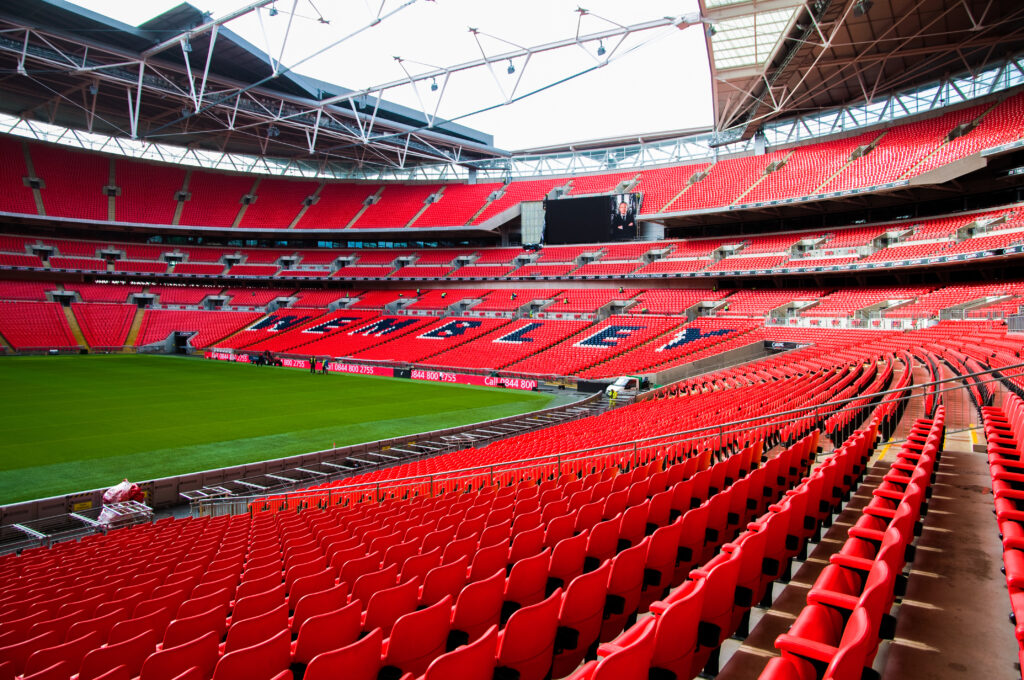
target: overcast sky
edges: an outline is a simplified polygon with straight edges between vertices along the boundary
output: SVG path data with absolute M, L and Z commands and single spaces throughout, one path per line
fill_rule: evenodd
M 704 38 L 699 25 L 682 30 L 671 27 L 637 33 L 616 49 L 614 41 L 604 42 L 609 54 L 621 55 L 606 66 L 506 106 L 501 106 L 519 77 L 517 95 L 541 88 L 597 64 L 596 45 L 576 46 L 535 57 L 529 64 L 515 62 L 516 74 L 508 75 L 508 62 L 454 76 L 444 89 L 439 115 L 494 135 L 496 146 L 510 150 L 711 125 L 710 77 Z M 482 52 L 467 27 L 479 28 L 482 46 L 488 55 L 576 36 L 579 5 L 591 12 L 580 23 L 580 34 L 596 33 L 614 26 L 605 19 L 625 25 L 697 12 L 697 0 L 579 0 L 517 0 L 509 3 L 492 0 L 419 0 L 373 27 L 310 59 L 314 53 L 371 22 L 376 15 L 382 0 L 299 0 L 281 62 L 299 73 L 356 90 L 400 79 L 406 75 L 394 57 L 398 56 L 413 74 L 478 58 Z M 230 28 L 258 47 L 278 56 L 295 0 L 277 0 L 277 16 L 253 13 L 229 23 Z M 176 0 L 78 0 L 77 4 L 135 26 L 179 4 Z M 385 99 L 416 108 L 433 108 L 442 88 L 433 93 L 426 83 L 417 92 L 408 86 L 386 92 Z M 193 0 L 193 5 L 218 17 L 244 5 L 243 0 Z M 383 13 L 398 9 L 405 0 L 383 0 Z M 466 116 L 482 109 L 498 105 L 495 109 Z

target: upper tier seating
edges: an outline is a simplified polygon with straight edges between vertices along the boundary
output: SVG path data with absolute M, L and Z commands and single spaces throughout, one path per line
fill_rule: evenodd
M 441 185 L 417 185 L 387 184 L 384 189 L 377 203 L 371 204 L 353 225 L 356 229 L 371 228 L 405 228 L 416 214 L 424 208 L 426 198 L 439 190 Z
M 641 191 L 644 195 L 641 214 L 682 211 L 690 209 L 689 204 L 685 199 L 686 195 L 695 190 L 696 185 L 688 186 L 690 179 L 700 172 L 705 171 L 713 165 L 705 162 L 696 164 L 647 170 L 642 172 L 640 183 L 633 191 Z M 678 195 L 685 190 L 683 196 Z
M 611 194 L 620 183 L 632 179 L 640 174 L 637 170 L 626 172 L 578 176 L 572 179 L 572 187 L 569 195 L 578 196 L 596 194 L 600 195 Z
M 438 201 L 429 205 L 415 223 L 415 228 L 445 227 L 450 226 L 462 226 L 468 223 L 486 203 L 490 194 L 499 189 L 502 185 L 493 183 L 471 185 L 459 184 L 445 185 L 443 193 Z
M 100 155 L 74 151 L 64 147 L 36 144 L 32 144 L 30 150 L 36 174 L 46 185 L 40 191 L 46 215 L 102 221 L 108 220 L 108 198 L 104 192 L 104 187 L 110 184 L 110 159 Z
M 296 225 L 296 229 L 345 229 L 364 207 L 364 201 L 379 190 L 380 186 L 360 184 L 330 183 L 325 184 L 318 196 L 318 201 L 307 209 Z
M 774 149 L 763 155 L 734 157 L 671 167 L 645 168 L 577 177 L 518 179 L 506 184 L 369 184 L 282 179 L 211 172 L 93 154 L 32 142 L 26 143 L 42 188 L 38 192 L 44 214 L 69 218 L 171 225 L 180 207 L 180 225 L 229 227 L 235 224 L 248 229 L 301 229 L 397 229 L 410 225 L 423 229 L 479 225 L 524 201 L 540 201 L 555 187 L 569 186 L 571 195 L 608 193 L 625 180 L 639 180 L 631 190 L 643 195 L 642 215 L 722 208 L 734 204 L 750 204 L 870 187 L 914 177 L 992 148 L 1020 139 L 1024 133 L 1024 95 L 1015 92 L 1000 103 L 975 105 L 851 137 L 813 142 L 791 149 Z M 0 210 L 21 214 L 38 215 L 35 193 L 22 181 L 28 176 L 22 140 L 5 136 L 0 149 L 12 162 L 0 177 Z M 977 120 L 977 128 L 949 142 L 944 139 L 958 125 Z M 851 162 L 851 152 L 877 141 L 877 147 Z M 766 175 L 768 165 L 784 160 L 784 164 Z M 248 206 L 241 202 L 245 195 L 256 196 Z M 103 190 L 110 185 L 118 189 L 112 197 Z M 433 193 L 439 199 L 428 205 L 423 201 Z M 176 201 L 180 191 L 188 196 L 182 204 Z M 379 200 L 368 205 L 367 198 L 379 194 Z M 499 199 L 487 202 L 495 192 L 503 192 Z M 700 172 L 708 175 L 690 183 Z
M 239 223 L 239 228 L 270 229 L 286 229 L 295 221 L 303 207 L 303 201 L 314 194 L 318 187 L 317 182 L 270 179 L 266 178 L 261 180 L 256 191 L 256 201 L 248 205 Z
M 781 168 L 768 174 L 741 199 L 741 203 L 750 204 L 811 195 L 817 193 L 817 188 L 842 169 L 848 162 L 853 151 L 859 147 L 869 144 L 881 134 L 875 131 L 844 139 L 824 142 L 795 149 Z
M 21 140 L 3 134 L 0 138 L 0 154 L 4 159 L 4 163 L 0 164 L 0 211 L 24 214 L 37 214 L 37 210 L 33 190 L 26 186 L 23 181 L 28 175 Z
M 185 225 L 217 227 L 232 227 L 242 207 L 242 197 L 250 193 L 256 181 L 254 177 L 223 174 L 194 170 L 190 173 L 187 191 L 190 195 L 190 199 L 184 203 L 181 211 L 180 224 Z
M 479 225 L 524 201 L 541 201 L 554 188 L 566 183 L 566 179 L 543 179 L 539 180 L 531 180 L 515 181 L 505 186 L 503 196 L 491 202 L 472 220 L 472 224 Z
M 115 198 L 115 220 L 121 222 L 172 225 L 175 213 L 179 205 L 175 198 L 184 185 L 186 169 L 119 158 L 114 160 L 116 185 L 122 190 Z

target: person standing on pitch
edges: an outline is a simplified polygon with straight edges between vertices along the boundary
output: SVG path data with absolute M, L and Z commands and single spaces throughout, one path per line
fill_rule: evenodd
M 309 360 L 310 368 L 310 373 L 315 375 L 316 371 L 316 360 L 315 356 L 310 356 Z

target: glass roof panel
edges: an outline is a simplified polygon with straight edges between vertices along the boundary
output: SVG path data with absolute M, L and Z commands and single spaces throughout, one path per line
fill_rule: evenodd
M 781 37 L 797 11 L 797 8 L 787 8 L 716 21 L 708 28 L 711 38 L 713 63 L 716 70 L 759 65 L 763 64 L 771 57 Z M 718 0 L 725 3 L 730 0 Z

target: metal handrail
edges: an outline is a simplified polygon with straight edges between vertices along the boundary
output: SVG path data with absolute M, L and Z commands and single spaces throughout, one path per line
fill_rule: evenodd
M 925 389 L 929 387 L 992 374 L 998 372 L 1005 375 L 1005 371 L 1024 370 L 1024 362 L 1017 364 L 916 384 L 836 400 L 813 406 L 807 406 L 729 422 L 623 442 L 617 442 L 565 452 L 520 459 L 513 461 L 460 468 L 449 473 L 418 475 L 375 482 L 366 482 L 343 486 L 288 493 L 274 493 L 201 500 L 202 505 L 246 504 L 269 498 L 300 499 L 306 497 L 318 497 L 335 492 L 347 494 L 376 488 L 378 498 L 380 489 L 407 486 L 418 483 L 429 483 L 432 487 L 435 480 L 442 475 L 445 481 L 454 481 L 477 476 L 486 470 L 493 479 L 496 469 L 501 473 L 524 469 L 523 463 L 554 462 L 559 470 L 564 460 L 584 461 L 628 452 L 634 460 L 641 449 L 702 438 L 717 431 L 720 443 L 725 433 L 740 430 L 745 423 L 770 421 L 771 425 L 782 425 L 800 420 L 811 413 L 817 415 L 820 410 L 827 410 L 832 414 L 865 408 L 865 404 L 850 407 L 830 408 L 839 405 L 867 400 L 874 403 L 875 398 L 896 394 L 894 398 L 878 400 L 874 408 L 911 399 L 915 395 L 906 393 Z M 991 378 L 977 383 L 1001 382 L 1000 378 Z M 790 414 L 804 414 L 780 420 L 776 417 Z M 670 442 L 663 441 L 669 438 L 677 438 Z M 520 467 L 504 467 L 516 464 Z M 681 438 L 684 434 L 693 436 Z M 941 391 L 952 391 L 958 388 Z

